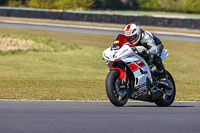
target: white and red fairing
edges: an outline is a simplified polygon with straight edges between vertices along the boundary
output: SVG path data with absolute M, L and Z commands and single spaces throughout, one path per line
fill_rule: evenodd
M 143 88 L 143 87 L 146 83 L 148 78 L 151 83 L 153 82 L 152 78 L 151 71 L 146 61 L 132 50 L 128 43 L 126 43 L 125 36 L 121 34 L 117 36 L 116 40 L 118 39 L 119 42 L 118 45 L 113 43 L 111 47 L 106 49 L 103 53 L 103 57 L 106 61 L 107 59 L 107 64 L 110 70 L 113 69 L 115 69 L 119 71 L 120 73 L 120 77 L 122 80 L 125 76 L 125 73 L 123 69 L 113 67 L 113 64 L 116 62 L 124 62 L 131 70 L 134 76 L 136 82 L 135 83 L 135 88 Z M 167 57 L 166 51 L 163 51 L 161 58 L 163 59 Z

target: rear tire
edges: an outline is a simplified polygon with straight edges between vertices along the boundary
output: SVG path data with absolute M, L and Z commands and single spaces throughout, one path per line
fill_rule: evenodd
M 119 96 L 118 91 L 119 93 L 119 88 L 116 88 L 116 83 L 117 85 L 120 80 L 119 79 L 120 72 L 116 70 L 111 70 L 108 74 L 106 80 L 106 92 L 109 99 L 112 104 L 116 106 L 122 106 L 126 104 L 128 100 L 128 91 L 126 90 L 124 90 L 124 93 L 122 90 L 122 94 L 123 93 L 125 94 L 126 92 L 126 95 L 122 97 Z
M 171 105 L 174 101 L 176 94 L 176 90 L 175 83 L 173 78 L 169 72 L 167 72 L 168 76 L 168 80 L 171 81 L 172 85 L 173 85 L 172 94 L 170 95 L 163 94 L 159 99 L 155 101 L 155 104 L 162 107 L 166 107 Z

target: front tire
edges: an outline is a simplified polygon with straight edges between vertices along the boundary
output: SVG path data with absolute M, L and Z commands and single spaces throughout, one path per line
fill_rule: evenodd
M 163 94 L 162 95 L 159 99 L 155 101 L 155 104 L 162 107 L 167 107 L 171 105 L 174 101 L 176 94 L 176 90 L 175 83 L 173 78 L 169 72 L 167 72 L 168 76 L 168 80 L 171 81 L 173 87 L 171 91 L 172 91 L 170 95 L 165 94 L 167 93 Z
M 108 74 L 106 80 L 106 92 L 109 99 L 112 104 L 116 106 L 122 106 L 126 104 L 128 100 L 128 92 L 127 88 L 126 90 L 121 90 L 119 87 L 119 85 L 121 81 L 119 78 L 120 72 L 116 70 L 111 70 Z

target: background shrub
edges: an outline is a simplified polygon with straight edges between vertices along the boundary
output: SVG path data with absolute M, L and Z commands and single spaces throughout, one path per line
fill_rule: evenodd
M 0 4 L 1 6 L 22 7 L 40 8 L 49 9 L 53 9 L 70 10 L 68 9 L 77 10 L 86 10 L 90 9 L 107 10 L 145 10 L 150 11 L 148 10 L 157 11 L 181 12 L 194 13 L 200 13 L 200 0 L 0 0 Z

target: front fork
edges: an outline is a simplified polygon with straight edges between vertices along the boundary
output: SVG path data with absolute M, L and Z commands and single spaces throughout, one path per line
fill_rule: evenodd
M 124 97 L 128 94 L 127 89 L 129 89 L 129 83 L 127 81 L 127 69 L 126 66 L 124 70 L 120 68 L 113 68 L 110 70 L 118 70 L 120 73 L 119 77 L 120 81 L 118 83 L 118 87 L 116 87 L 117 94 L 123 98 Z
M 123 79 L 120 80 L 122 80 L 121 83 L 121 84 L 125 84 L 123 83 L 126 82 L 127 74 L 127 67 L 125 67 L 125 75 Z
M 120 72 L 120 76 L 119 77 L 121 81 L 120 88 L 122 89 L 126 89 L 127 88 L 128 90 L 129 86 L 127 82 L 126 84 L 127 80 L 127 68 L 126 66 L 124 70 L 120 68 L 112 68 L 112 70 L 118 70 Z

